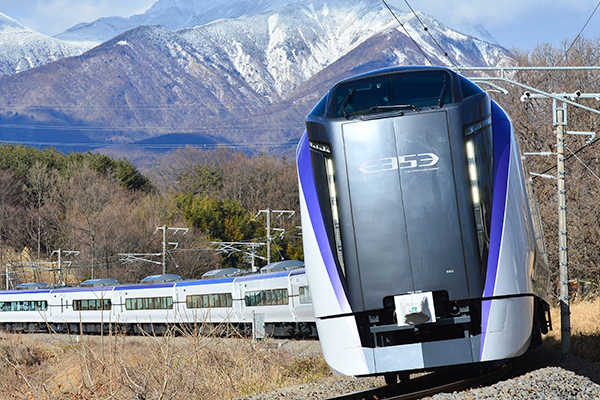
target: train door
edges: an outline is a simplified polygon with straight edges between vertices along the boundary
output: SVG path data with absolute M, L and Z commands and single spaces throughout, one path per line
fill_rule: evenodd
M 339 216 L 352 224 L 342 222 L 342 228 L 354 227 L 351 235 L 344 235 L 344 240 L 354 240 L 350 248 L 356 248 L 356 267 L 347 266 L 348 282 L 353 310 L 381 309 L 383 298 L 400 294 L 450 288 L 451 298 L 466 298 L 469 291 L 463 253 L 449 133 L 446 112 L 438 111 L 343 124 L 343 135 L 350 203 L 349 213 Z
M 60 294 L 60 319 L 62 322 L 66 322 L 65 313 L 67 305 L 63 294 Z
M 178 323 L 177 318 L 179 314 L 178 309 L 181 306 L 179 302 L 179 294 L 176 286 L 174 284 L 173 289 L 173 302 L 172 317 L 171 321 L 167 322 Z
M 118 298 L 118 305 L 116 305 L 115 309 L 117 314 L 116 315 L 116 319 L 119 323 L 123 323 L 124 321 L 123 314 L 125 306 L 125 300 L 122 292 L 119 292 L 118 296 L 115 298 Z
M 247 309 L 245 305 L 245 298 L 246 284 L 239 284 L 238 288 L 239 290 L 239 311 L 240 321 L 244 323 L 250 322 L 252 321 L 251 319 L 247 319 L 246 312 Z
M 292 323 L 293 322 L 297 321 L 296 307 L 299 303 L 298 298 L 298 294 L 299 278 L 293 278 L 289 275 L 288 282 L 289 304 Z

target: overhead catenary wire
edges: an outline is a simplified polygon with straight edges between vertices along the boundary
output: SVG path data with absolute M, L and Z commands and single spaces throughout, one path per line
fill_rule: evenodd
M 586 163 L 572 151 L 569 147 L 565 145 L 565 147 L 568 151 L 572 153 L 572 157 L 573 156 L 591 173 L 600 183 L 600 177 L 598 177 L 598 175 L 592 171 Z
M 576 154 L 585 149 L 592 146 L 593 145 L 600 141 L 599 137 L 588 144 L 584 145 L 574 152 L 569 149 L 570 153 L 572 154 L 566 157 L 565 158 L 565 162 L 566 161 L 573 157 L 576 157 Z M 557 164 L 555 164 L 549 168 L 538 174 L 543 175 L 557 168 Z M 533 176 L 532 179 L 539 177 L 537 176 Z
M 579 32 L 565 51 L 559 61 L 554 64 L 554 66 L 559 65 L 567 59 L 568 54 L 577 42 L 592 19 L 600 6 L 600 1 L 599 1 Z M 538 86 L 540 82 L 547 80 L 549 76 L 557 74 L 555 71 L 548 71 L 534 86 Z
M 415 40 L 410 34 L 409 32 L 392 10 L 385 0 L 381 0 L 387 8 L 398 23 L 404 30 L 407 35 L 411 40 L 417 48 L 429 63 L 429 64 L 433 66 L 434 65 L 428 56 Z
M 459 68 L 455 61 L 451 58 L 449 54 L 434 37 L 418 15 L 407 0 L 404 0 L 407 5 L 413 14 L 419 22 L 423 28 L 424 30 L 434 42 L 436 45 L 444 54 L 452 64 L 455 68 Z
M 574 45 L 583 33 L 583 32 L 590 22 L 593 17 L 600 6 L 600 0 L 585 23 L 575 38 L 565 52 L 559 63 L 563 61 L 567 56 L 569 52 Z
M 79 260 L 74 260 L 70 265 L 63 267 L 66 269 L 80 269 L 96 267 L 96 268 L 115 267 L 121 267 L 125 264 L 121 260 L 121 256 L 109 256 L 105 257 L 101 257 L 93 259 Z M 203 246 L 205 247 L 200 247 L 185 249 L 177 249 L 169 250 L 169 253 L 200 251 L 214 251 L 213 246 Z M 26 268 L 35 268 L 35 265 L 27 265 Z M 49 262 L 43 262 L 39 264 L 46 264 Z M 51 263 L 58 265 L 56 261 Z M 21 267 L 18 265 L 12 265 L 15 267 Z M 33 264 L 37 264 L 34 261 Z M 56 268 L 50 268 L 55 270 Z

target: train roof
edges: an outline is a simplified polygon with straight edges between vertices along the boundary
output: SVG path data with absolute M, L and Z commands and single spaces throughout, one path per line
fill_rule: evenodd
M 304 262 L 297 260 L 285 260 L 277 262 L 271 263 L 260 269 L 260 273 L 264 274 L 265 273 L 276 272 L 280 271 L 296 269 L 304 267 Z
M 50 288 L 50 285 L 46 283 L 42 282 L 32 282 L 30 283 L 24 283 L 20 284 L 15 287 L 15 290 L 29 290 L 46 289 Z
M 207 272 L 202 275 L 202 279 L 216 279 L 233 276 L 240 273 L 240 269 L 236 268 L 225 268 L 223 269 L 219 269 L 211 270 Z
M 235 278 L 235 281 L 247 281 L 274 278 L 301 275 L 305 273 L 305 268 L 297 268 L 295 269 L 272 272 L 265 274 L 255 274 L 243 276 Z
M 82 282 L 79 286 L 82 287 L 95 287 L 110 286 L 114 286 L 118 284 L 118 281 L 114 279 L 107 278 L 104 278 L 100 279 L 90 279 Z
M 295 260 L 285 260 L 280 262 L 272 263 L 262 268 L 260 273 L 246 273 L 236 268 L 230 268 L 208 271 L 213 278 L 183 280 L 178 274 L 165 274 L 148 276 L 138 283 L 119 284 L 118 280 L 107 278 L 85 280 L 78 286 L 68 286 L 54 287 L 46 283 L 29 283 L 18 285 L 14 290 L 0 290 L 0 293 L 14 293 L 18 291 L 20 294 L 31 293 L 57 293 L 113 290 L 118 291 L 145 288 L 160 288 L 193 286 L 198 285 L 221 284 L 232 283 L 238 281 L 246 281 L 275 278 L 300 275 L 304 274 L 304 262 Z
M 163 283 L 180 281 L 182 280 L 181 276 L 174 274 L 161 274 L 157 275 L 153 275 L 146 277 L 140 281 L 143 284 L 150 284 Z

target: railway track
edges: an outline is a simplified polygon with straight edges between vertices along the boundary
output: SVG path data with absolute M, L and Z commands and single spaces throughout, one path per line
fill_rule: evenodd
M 379 400 L 383 399 L 392 400 L 402 400 L 419 399 L 441 393 L 446 393 L 463 390 L 484 385 L 488 385 L 496 382 L 506 375 L 507 375 L 513 365 L 509 362 L 500 367 L 482 372 L 478 370 L 473 371 L 465 370 L 461 373 L 457 371 L 452 371 L 438 372 L 425 375 L 406 381 L 401 382 L 397 384 L 384 386 L 377 388 L 365 390 L 328 398 L 325 400 Z

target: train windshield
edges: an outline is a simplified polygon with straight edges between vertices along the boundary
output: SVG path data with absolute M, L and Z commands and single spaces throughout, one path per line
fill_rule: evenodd
M 420 71 L 402 72 L 359 79 L 342 83 L 336 87 L 334 93 L 335 102 L 334 117 L 346 117 L 405 109 L 419 109 L 425 107 L 439 107 L 452 102 L 451 91 L 451 79 L 448 72 L 440 70 Z

